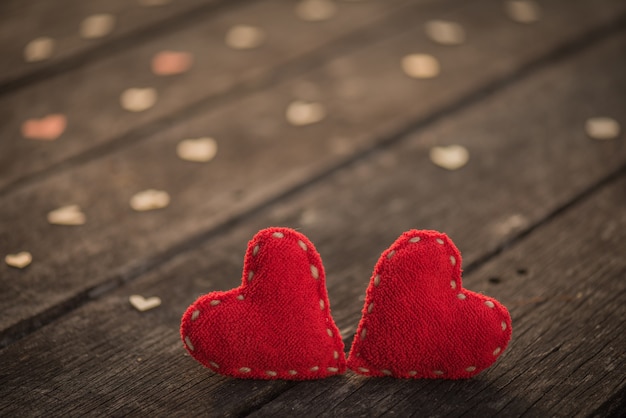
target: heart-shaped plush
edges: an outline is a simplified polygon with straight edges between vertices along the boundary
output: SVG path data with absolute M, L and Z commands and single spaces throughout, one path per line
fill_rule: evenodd
M 486 296 L 463 289 L 461 277 L 461 257 L 456 247 L 446 235 L 435 231 L 422 231 L 412 230 L 404 233 L 382 254 L 376 266 L 368 288 L 361 318 L 348 359 L 348 367 L 358 373 L 371 376 L 392 376 L 404 378 L 431 378 L 458 379 L 471 377 L 493 364 L 506 347 L 511 337 L 511 320 L 507 309 L 497 301 Z
M 39 119 L 28 119 L 23 123 L 21 128 L 22 136 L 29 139 L 45 140 L 50 141 L 57 139 L 65 130 L 67 125 L 67 120 L 64 114 L 51 114 Z
M 243 268 L 242 285 L 229 291 L 216 291 L 203 296 L 190 306 L 182 317 L 181 336 L 188 351 L 198 361 L 215 372 L 239 378 L 304 380 L 321 378 L 343 373 L 346 367 L 341 336 L 331 316 L 325 281 L 325 275 L 320 257 L 312 243 L 303 235 L 291 229 L 273 227 L 258 232 L 248 245 Z

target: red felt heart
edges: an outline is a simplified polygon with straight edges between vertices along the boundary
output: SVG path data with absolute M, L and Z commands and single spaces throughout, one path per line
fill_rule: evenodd
M 376 266 L 368 288 L 361 320 L 348 359 L 348 367 L 358 373 L 373 376 L 392 376 L 404 378 L 433 378 L 456 379 L 471 377 L 493 364 L 506 347 L 511 337 L 511 320 L 507 309 L 496 300 L 462 288 L 461 271 L 461 257 L 456 247 L 446 235 L 435 231 L 422 231 L 412 230 L 404 233 L 382 254 Z
M 189 353 L 197 360 L 217 373 L 240 378 L 304 380 L 321 378 L 344 373 L 345 367 L 344 346 L 339 332 L 331 316 L 325 281 L 325 275 L 320 257 L 312 243 L 302 234 L 287 228 L 268 228 L 257 233 L 247 246 L 241 287 L 225 292 L 213 292 L 203 296 L 190 306 L 182 317 L 181 336 Z

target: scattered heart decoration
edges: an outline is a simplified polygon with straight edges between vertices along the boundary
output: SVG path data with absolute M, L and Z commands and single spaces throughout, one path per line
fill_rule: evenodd
M 158 53 L 153 57 L 151 64 L 152 72 L 157 75 L 164 76 L 180 74 L 188 71 L 191 67 L 193 63 L 193 55 L 187 52 L 172 51 L 166 50 Z
M 132 295 L 129 297 L 129 301 L 134 308 L 141 312 L 153 309 L 161 305 L 162 302 L 160 298 L 155 296 L 154 297 L 146 298 L 141 295 Z
M 207 162 L 213 159 L 217 152 L 217 143 L 213 138 L 207 137 L 202 138 L 192 139 L 186 139 L 180 142 L 177 146 L 177 155 L 183 160 L 195 162 Z
M 125 90 L 120 97 L 120 105 L 126 110 L 132 112 L 141 112 L 153 107 L 157 100 L 157 91 L 153 88 L 130 88 Z
M 49 141 L 55 140 L 65 131 L 67 124 L 67 120 L 64 114 L 50 114 L 40 119 L 29 119 L 24 122 L 21 127 L 21 133 L 24 138 Z
M 286 118 L 289 123 L 294 126 L 302 126 L 316 123 L 324 119 L 326 115 L 326 110 L 322 104 L 314 102 L 309 102 L 297 100 L 298 101 L 291 102 L 286 111 Z
M 23 251 L 15 254 L 9 254 L 5 256 L 5 263 L 9 266 L 17 268 L 22 269 L 30 265 L 32 261 L 32 257 L 31 252 Z
M 78 205 L 67 205 L 54 210 L 48 213 L 47 219 L 50 224 L 61 225 L 65 225 L 72 226 L 81 225 L 85 224 L 86 220 L 86 216 Z
M 362 315 L 348 359 L 348 367 L 357 373 L 370 376 L 392 376 L 402 378 L 430 378 L 453 379 L 470 378 L 493 364 L 506 348 L 511 337 L 511 320 L 507 309 L 494 299 L 462 288 L 461 257 L 458 250 L 446 235 L 435 231 L 422 231 L 412 230 L 404 233 L 382 254 L 376 266 L 368 287 Z
M 168 206 L 170 202 L 170 195 L 165 191 L 152 189 L 148 189 L 131 196 L 130 205 L 133 210 L 141 212 L 163 208 Z
M 343 373 L 346 369 L 341 336 L 331 316 L 325 281 L 325 275 L 320 257 L 312 243 L 303 235 L 289 228 L 268 228 L 257 233 L 248 245 L 244 262 L 242 285 L 229 291 L 216 291 L 203 296 L 190 306 L 182 317 L 181 337 L 188 352 L 198 361 L 215 372 L 239 378 L 305 380 L 322 378 Z
M 466 165 L 469 160 L 469 152 L 465 147 L 458 145 L 451 145 L 449 146 L 438 146 L 431 148 L 429 155 L 432 162 L 436 165 L 451 171 L 457 170 Z

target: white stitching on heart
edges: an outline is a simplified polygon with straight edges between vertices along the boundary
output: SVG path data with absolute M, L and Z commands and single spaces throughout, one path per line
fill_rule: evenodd
M 185 342 L 188 348 L 192 351 L 196 350 L 195 349 L 189 337 L 190 336 L 186 336 L 185 338 Z
M 319 277 L 319 273 L 317 268 L 315 265 L 311 264 L 310 266 L 311 274 L 314 279 L 318 279 Z
M 391 371 L 386 369 L 382 369 L 381 372 L 385 375 L 392 375 L 392 372 Z
M 361 331 L 361 335 L 360 336 L 361 340 L 365 339 L 366 335 L 366 331 L 367 331 L 365 327 L 363 327 Z
M 260 246 L 259 248 L 259 245 L 256 245 L 253 249 L 253 256 L 256 256 L 258 254 Z
M 493 352 L 493 355 L 496 356 L 499 354 L 500 354 L 501 350 L 501 347 L 497 347 Z
M 288 373 L 293 376 L 293 375 L 297 375 L 298 372 L 295 370 L 289 370 Z
M 210 303 L 211 306 L 216 306 L 220 304 L 222 302 L 219 300 L 212 300 Z
M 414 237 L 410 239 L 409 242 L 414 243 L 415 243 L 419 242 L 421 238 L 419 237 Z
M 391 259 L 395 254 L 395 252 L 397 251 L 394 250 L 390 251 L 387 255 L 387 259 Z
M 453 267 L 454 266 L 456 265 L 456 260 L 454 256 L 452 254 L 450 257 L 450 261 Z
M 243 300 L 245 299 L 244 295 L 241 294 L 237 296 L 238 301 L 239 300 Z
M 444 242 L 441 238 L 437 238 L 436 241 L 438 244 L 443 245 L 444 243 Z
M 329 372 L 334 373 L 338 372 L 339 369 L 335 367 L 328 367 L 327 370 Z
M 501 325 L 503 331 L 506 330 L 507 326 L 507 324 L 503 321 L 502 320 Z
M 218 369 L 219 367 L 220 366 L 216 363 L 212 361 L 209 362 L 209 363 L 213 368 Z
M 317 372 L 319 370 L 319 366 L 314 366 L 310 368 L 310 371 L 313 372 Z
M 487 307 L 492 308 L 496 307 L 495 306 L 495 305 L 492 301 L 488 300 L 487 299 L 484 303 Z
M 436 375 L 440 376 L 444 374 L 444 372 L 440 370 L 435 370 L 433 373 Z
M 244 373 L 248 373 L 252 370 L 250 368 L 246 367 L 241 367 L 239 370 L 239 372 Z
M 375 286 L 379 286 L 380 282 L 380 275 L 376 275 L 374 279 L 374 284 Z
M 470 366 L 465 369 L 468 372 L 473 372 L 477 369 L 476 368 L 475 366 Z
M 284 238 L 284 234 L 280 232 L 275 232 L 274 234 L 273 232 L 273 237 L 278 238 Z
M 450 283 L 452 289 L 456 289 L 457 285 L 455 280 L 452 280 Z
M 457 294 L 458 299 L 463 300 L 465 300 L 466 299 L 466 295 L 462 293 L 458 293 L 460 294 Z
M 374 304 L 373 302 L 369 304 L 367 310 L 368 314 L 372 314 L 371 313 L 373 309 Z
M 195 310 L 192 314 L 191 319 L 192 321 L 196 320 L 199 316 L 200 312 L 199 310 Z
M 319 302 L 320 308 L 322 311 L 325 307 L 325 304 L 323 300 L 324 299 L 320 299 Z
M 410 376 L 414 376 L 417 375 L 417 371 L 409 371 L 408 375 Z
M 338 359 L 339 357 L 339 355 L 337 351 L 334 351 L 333 354 L 334 359 Z
M 327 335 L 328 333 L 329 337 L 333 337 L 333 333 L 331 329 L 329 328 L 327 328 Z
M 358 370 L 363 373 L 368 373 L 370 370 L 366 368 L 362 367 L 359 367 Z
M 248 280 L 249 282 L 253 280 L 254 275 L 254 271 L 249 271 L 248 278 Z
M 298 240 L 298 245 L 303 249 L 301 250 L 307 251 L 308 249 L 307 245 L 301 240 Z
M 278 372 L 269 370 L 265 372 L 267 373 L 266 374 L 272 377 L 274 377 L 278 374 L 276 373 Z

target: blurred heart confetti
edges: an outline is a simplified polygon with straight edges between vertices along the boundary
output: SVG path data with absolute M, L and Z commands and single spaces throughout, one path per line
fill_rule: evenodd
M 255 26 L 238 24 L 228 30 L 225 39 L 226 45 L 234 49 L 243 50 L 256 48 L 264 43 L 266 36 L 263 30 Z
M 302 0 L 296 5 L 295 12 L 300 19 L 307 21 L 321 21 L 331 19 L 336 13 L 337 9 L 336 4 L 329 0 Z
M 54 52 L 55 46 L 55 42 L 52 38 L 46 37 L 39 37 L 32 40 L 25 46 L 24 51 L 24 58 L 26 62 L 36 62 L 45 60 L 50 58 Z
M 148 211 L 163 208 L 168 206 L 170 202 L 170 197 L 167 192 L 153 189 L 148 189 L 131 196 L 130 205 L 135 211 Z
M 86 220 L 86 216 L 78 205 L 67 205 L 54 210 L 48 213 L 47 219 L 50 224 L 61 225 L 67 225 L 72 226 L 81 225 L 85 224 Z
M 180 142 L 177 146 L 177 154 L 181 159 L 194 162 L 207 162 L 213 159 L 217 152 L 217 143 L 213 138 L 207 137 L 192 139 L 186 139 Z
M 132 112 L 141 112 L 153 107 L 157 100 L 157 91 L 153 88 L 129 88 L 123 92 L 120 98 L 121 106 L 126 110 Z
M 108 14 L 94 14 L 86 18 L 81 22 L 79 32 L 81 37 L 85 39 L 94 39 L 103 37 L 111 33 L 115 26 L 116 20 L 115 16 Z
M 50 141 L 57 139 L 65 130 L 67 125 L 67 120 L 64 114 L 51 114 L 39 119 L 29 119 L 23 122 L 21 128 L 22 136 L 26 138 L 31 139 Z
M 462 26 L 455 22 L 443 20 L 431 20 L 426 23 L 425 27 L 425 31 L 428 37 L 435 42 L 444 45 L 457 45 L 462 44 L 465 40 L 465 32 Z
M 153 58 L 151 64 L 152 72 L 157 75 L 165 76 L 179 74 L 186 72 L 189 70 L 193 63 L 193 55 L 187 52 L 165 50 L 156 54 Z
M 469 152 L 465 147 L 458 145 L 452 145 L 448 146 L 437 146 L 430 149 L 430 158 L 433 163 L 438 166 L 452 171 L 457 170 L 467 164 L 469 157 Z
M 427 54 L 410 54 L 403 57 L 401 64 L 403 70 L 409 77 L 423 79 L 433 78 L 439 75 L 440 71 L 440 64 L 436 58 Z
M 312 124 L 320 121 L 324 119 L 326 115 L 326 111 L 323 105 L 315 102 L 307 102 L 298 100 L 289 104 L 289 105 L 286 111 L 286 118 L 289 123 L 295 126 L 302 126 Z

